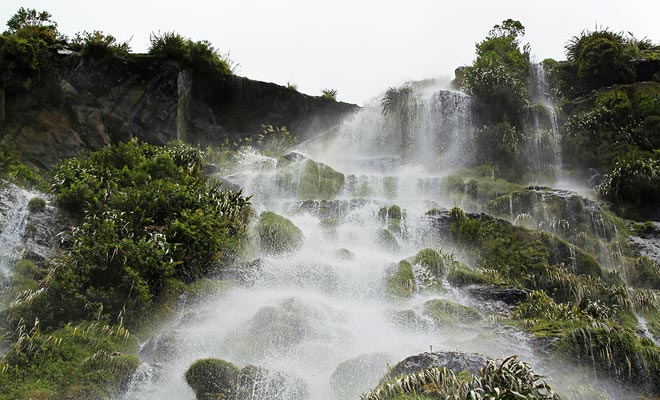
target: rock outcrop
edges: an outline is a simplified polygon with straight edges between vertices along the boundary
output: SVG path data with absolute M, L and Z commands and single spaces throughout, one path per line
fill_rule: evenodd
M 53 66 L 42 74 L 39 79 L 15 77 L 3 87 L 0 105 L 0 143 L 14 147 L 24 162 L 42 168 L 49 167 L 62 158 L 74 156 L 82 151 L 95 150 L 116 142 L 136 138 L 157 145 L 176 139 L 203 146 L 235 141 L 240 138 L 254 137 L 263 132 L 260 125 L 287 126 L 290 132 L 300 137 L 318 133 L 338 123 L 344 115 L 359 109 L 354 105 L 306 95 L 279 85 L 256 81 L 237 76 L 211 77 L 181 69 L 175 62 L 145 55 L 131 55 L 124 59 L 96 60 L 70 55 L 57 55 Z

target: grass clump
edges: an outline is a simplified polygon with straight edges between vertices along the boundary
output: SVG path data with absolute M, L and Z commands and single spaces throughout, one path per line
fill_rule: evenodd
M 46 206 L 46 202 L 43 198 L 39 197 L 34 197 L 28 201 L 28 210 L 32 213 L 42 212 L 45 208 Z
M 457 375 L 451 370 L 441 367 L 432 367 L 417 373 L 402 376 L 390 382 L 385 382 L 367 394 L 361 396 L 361 400 L 382 400 L 423 399 L 433 400 L 445 399 L 472 400 L 498 398 L 507 399 L 517 398 L 555 400 L 560 399 L 549 385 L 543 381 L 541 376 L 534 373 L 528 365 L 514 356 L 500 361 L 488 360 L 484 366 L 477 375 L 462 373 Z
M 468 323 L 478 321 L 482 319 L 479 313 L 473 308 L 445 300 L 437 299 L 424 302 L 424 315 L 432 319 L 436 325 L 440 326 L 451 325 L 455 325 L 461 323 Z
M 197 72 L 211 74 L 216 74 L 221 76 L 233 74 L 238 66 L 226 56 L 220 54 L 209 41 L 204 40 L 200 41 L 194 41 L 175 32 L 159 33 L 150 34 L 150 43 L 149 54 L 177 61 L 184 68 L 191 68 Z

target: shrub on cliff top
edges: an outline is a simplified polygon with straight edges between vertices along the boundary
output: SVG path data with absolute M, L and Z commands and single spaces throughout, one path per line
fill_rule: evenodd
M 168 58 L 177 61 L 185 68 L 190 68 L 198 72 L 225 75 L 229 75 L 235 72 L 237 65 L 226 56 L 219 54 L 209 41 L 204 40 L 200 41 L 194 41 L 172 31 L 173 32 L 155 33 L 150 34 L 150 43 L 149 54 L 156 56 Z

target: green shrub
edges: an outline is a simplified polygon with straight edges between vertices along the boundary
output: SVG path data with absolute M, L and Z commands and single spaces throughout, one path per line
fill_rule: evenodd
M 64 327 L 47 334 L 42 331 L 38 322 L 31 329 L 21 324 L 16 333 L 16 341 L 0 361 L 0 400 L 26 398 L 39 392 L 47 398 L 65 399 L 70 398 L 109 398 L 123 388 L 136 370 L 140 363 L 136 356 L 119 353 L 127 349 L 133 348 L 136 344 L 125 328 L 120 325 L 109 325 L 97 322 Z
M 29 211 L 33 213 L 36 212 L 40 212 L 44 210 L 46 206 L 46 202 L 43 198 L 37 197 L 33 197 L 28 203 L 28 207 Z
M 615 203 L 629 203 L 638 206 L 656 206 L 660 201 L 660 150 L 656 150 L 652 154 L 647 153 L 629 152 L 626 156 L 619 159 L 616 164 L 613 170 L 604 177 L 603 182 L 597 187 L 598 191 L 602 197 Z
M 518 360 L 513 356 L 501 361 L 488 360 L 480 372 L 476 375 L 461 373 L 457 375 L 452 370 L 442 367 L 433 367 L 414 374 L 405 375 L 390 382 L 384 382 L 369 393 L 361 396 L 361 400 L 385 400 L 442 399 L 449 398 L 458 400 L 505 399 L 523 398 L 532 400 L 536 399 L 555 400 L 560 399 L 548 384 L 541 380 L 541 376 L 534 373 L 528 365 Z
M 165 32 L 163 33 L 152 33 L 150 36 L 150 43 L 149 54 L 174 60 L 181 64 L 185 68 L 191 68 L 197 72 L 209 74 L 216 74 L 220 76 L 232 74 L 238 66 L 227 57 L 220 55 L 210 42 L 205 40 L 199 41 L 194 41 L 183 36 L 175 32 Z
M 634 79 L 634 72 L 624 52 L 625 40 L 622 34 L 605 29 L 591 32 L 585 31 L 579 35 L 572 38 L 566 46 L 566 54 L 568 61 L 576 64 L 577 79 L 582 90 L 589 90 L 607 86 L 618 83 L 628 83 Z
M 322 98 L 328 100 L 336 101 L 336 97 L 338 93 L 336 89 L 323 89 L 322 92 Z
M 100 59 L 120 57 L 128 55 L 130 51 L 130 47 L 128 42 L 118 42 L 114 36 L 98 31 L 88 32 L 84 31 L 76 34 L 71 44 L 71 48 L 80 52 L 80 56 Z
M 412 296 L 416 290 L 415 278 L 411 264 L 404 260 L 402 260 L 388 272 L 386 281 L 388 294 L 394 298 L 400 298 Z

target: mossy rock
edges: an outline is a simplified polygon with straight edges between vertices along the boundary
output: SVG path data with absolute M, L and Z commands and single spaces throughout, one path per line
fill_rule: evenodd
M 455 325 L 461 323 L 471 323 L 479 321 L 482 319 L 481 315 L 473 308 L 448 301 L 439 299 L 435 299 L 424 302 L 424 315 L 432 319 L 436 325 L 440 326 L 451 325 Z
M 34 197 L 28 201 L 28 209 L 31 213 L 35 213 L 42 212 L 46 207 L 46 202 L 43 198 L 39 197 Z
M 210 358 L 195 361 L 188 369 L 185 374 L 185 378 L 187 383 L 194 391 L 198 400 L 208 400 L 220 398 L 230 398 L 237 384 L 238 376 L 240 371 L 238 367 L 231 363 L 220 359 Z
M 378 233 L 377 241 L 380 247 L 387 251 L 394 252 L 399 249 L 399 245 L 395 236 L 390 230 L 386 229 L 381 229 Z
M 301 199 L 332 199 L 338 195 L 344 184 L 345 178 L 343 174 L 324 164 L 310 160 L 306 160 L 303 164 L 298 187 L 298 197 Z
M 413 257 L 412 264 L 417 265 L 427 270 L 432 273 L 434 277 L 441 279 L 446 275 L 449 269 L 449 266 L 446 259 L 442 257 L 440 253 L 433 249 L 426 248 L 421 250 Z
M 481 271 L 472 269 L 459 263 L 458 265 L 452 266 L 446 278 L 449 283 L 455 286 L 478 285 L 490 285 L 499 283 L 491 276 L 486 274 Z
M 261 214 L 258 226 L 258 233 L 260 241 L 260 246 L 262 250 L 271 255 L 277 255 L 287 253 L 296 250 L 302 245 L 304 238 L 302 231 L 286 218 L 269 211 Z
M 412 296 L 416 290 L 415 276 L 411 264 L 403 259 L 389 271 L 387 278 L 387 290 L 389 295 L 394 298 L 403 298 Z
M 340 258 L 343 260 L 348 261 L 355 259 L 355 254 L 349 250 L 345 248 L 341 248 L 336 250 L 335 254 Z

